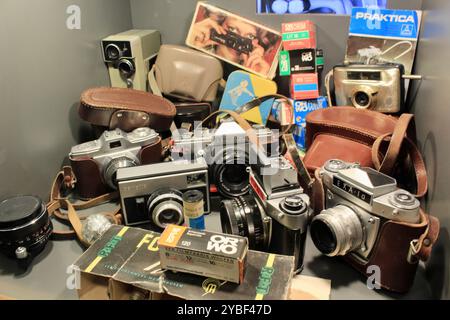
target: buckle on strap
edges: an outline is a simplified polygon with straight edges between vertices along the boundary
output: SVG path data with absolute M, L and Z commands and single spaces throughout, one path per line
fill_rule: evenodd
M 410 242 L 409 250 L 408 252 L 407 259 L 408 263 L 413 264 L 414 264 L 418 263 L 419 259 L 417 255 L 421 249 L 421 244 L 419 240 L 420 239 L 415 239 Z

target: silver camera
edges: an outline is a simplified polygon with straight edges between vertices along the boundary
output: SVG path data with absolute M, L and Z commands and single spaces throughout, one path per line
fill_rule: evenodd
M 119 129 L 104 132 L 99 139 L 74 146 L 70 152 L 69 157 L 78 180 L 83 180 L 90 181 L 90 184 L 105 184 L 112 189 L 116 189 L 116 172 L 120 168 L 136 166 L 146 162 L 147 154 L 160 150 L 161 139 L 155 131 L 149 128 L 138 128 L 130 133 L 126 133 Z M 95 172 L 89 170 L 92 160 L 97 164 L 99 175 Z
M 209 186 L 207 166 L 204 159 L 200 158 L 192 162 L 184 160 L 147 165 L 137 167 L 123 168 L 118 170 L 117 178 L 121 201 L 122 211 L 126 225 L 136 225 L 150 222 L 160 228 L 164 228 L 168 224 L 177 224 L 179 225 L 183 223 L 183 205 L 182 196 L 184 192 L 191 190 L 198 190 L 202 192 L 204 196 L 204 213 L 209 213 L 210 209 L 209 194 Z
M 174 137 L 174 142 L 172 150 L 172 158 L 192 160 L 201 157 L 205 159 L 209 167 L 209 174 L 211 183 L 215 185 L 219 193 L 223 196 L 229 198 L 240 196 L 247 194 L 249 190 L 248 167 L 252 164 L 256 163 L 256 156 L 249 144 L 248 138 L 244 130 L 235 121 L 225 121 L 215 130 L 210 130 L 206 128 L 197 129 L 192 132 L 185 132 Z M 254 125 L 253 127 L 259 140 L 269 153 L 278 151 L 278 140 L 272 130 L 260 125 Z
M 335 66 L 333 71 L 336 102 L 339 106 L 352 106 L 362 109 L 368 109 L 384 113 L 397 113 L 404 110 L 405 96 L 405 86 L 403 78 L 404 73 L 404 69 L 403 65 L 397 64 L 386 64 L 370 65 L 348 64 L 350 65 Z
M 321 252 L 329 256 L 342 256 L 348 254 L 354 259 L 362 263 L 366 263 L 377 242 L 382 227 L 385 222 L 390 220 L 408 223 L 418 223 L 421 219 L 419 208 L 421 203 L 407 191 L 398 188 L 396 180 L 371 168 L 362 168 L 356 164 L 346 163 L 340 160 L 329 160 L 320 171 L 325 191 L 325 209 L 313 219 L 310 228 L 311 236 L 314 243 Z
M 283 157 L 263 158 L 258 165 L 251 167 L 250 176 L 251 194 L 222 202 L 220 211 L 222 228 L 225 233 L 244 236 L 249 239 L 250 249 L 259 250 L 286 255 L 295 256 L 295 271 L 300 271 L 303 267 L 304 251 L 309 220 L 312 212 L 310 208 L 310 200 L 299 185 L 297 173 L 290 163 Z

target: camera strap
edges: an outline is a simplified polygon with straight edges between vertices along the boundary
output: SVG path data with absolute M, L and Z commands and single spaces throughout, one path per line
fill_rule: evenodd
M 82 214 L 76 211 L 79 210 L 83 210 L 91 208 L 118 198 L 118 193 L 116 192 L 105 194 L 81 203 L 74 204 L 69 201 L 68 197 L 63 195 L 74 189 L 76 183 L 76 179 L 70 166 L 65 166 L 62 171 L 58 172 L 55 179 L 52 184 L 49 201 L 47 205 L 47 209 L 50 217 L 55 217 L 64 222 L 68 222 L 72 229 L 62 230 L 53 230 L 52 238 L 56 240 L 62 239 L 61 240 L 78 238 L 83 245 L 88 247 L 90 244 L 84 238 L 82 232 L 82 220 L 86 219 L 90 214 Z M 101 213 L 103 215 L 114 224 L 121 224 L 122 218 L 120 211 L 120 205 L 113 212 Z M 67 211 L 64 213 L 60 210 L 62 209 Z

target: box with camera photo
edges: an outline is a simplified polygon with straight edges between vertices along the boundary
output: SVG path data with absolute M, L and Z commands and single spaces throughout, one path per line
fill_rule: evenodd
M 161 268 L 167 270 L 189 273 L 236 283 L 242 283 L 244 278 L 246 267 L 246 258 L 248 250 L 248 242 L 247 238 L 207 231 L 203 231 L 175 225 L 169 225 L 162 234 L 158 243 L 159 247 Z
M 249 250 L 247 254 L 247 269 L 242 284 L 181 272 L 172 272 L 161 268 L 159 249 L 155 244 L 153 234 L 149 233 L 142 238 L 142 244 L 114 275 L 111 279 L 109 289 L 110 295 L 112 300 L 171 299 L 177 299 L 196 300 L 200 299 L 221 300 L 286 300 L 290 288 L 294 263 L 294 258 L 290 256 L 278 255 Z
M 184 220 L 183 209 L 183 193 L 190 190 L 198 190 L 204 195 L 204 213 L 210 213 L 208 166 L 203 158 L 199 158 L 192 161 L 186 160 L 182 160 L 152 164 L 136 167 L 120 168 L 117 173 L 117 181 L 121 204 L 124 220 L 126 225 L 140 225 L 150 223 L 162 230 L 169 224 L 182 224 Z
M 154 238 L 159 234 L 141 229 L 117 225 L 113 225 L 95 242 L 81 255 L 73 265 L 80 272 L 76 272 L 78 285 L 78 295 L 80 299 L 100 299 L 105 300 L 109 299 L 108 290 L 108 281 L 127 260 L 132 256 L 134 252 L 141 244 L 144 235 L 148 234 Z
M 281 34 L 276 31 L 227 11 L 203 2 L 198 2 L 186 41 L 186 45 L 195 49 L 202 51 L 233 65 L 266 78 L 272 79 L 276 73 L 278 53 L 281 47 Z

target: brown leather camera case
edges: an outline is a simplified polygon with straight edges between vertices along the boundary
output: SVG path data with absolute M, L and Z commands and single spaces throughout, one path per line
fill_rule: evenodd
M 131 89 L 100 87 L 88 89 L 82 93 L 79 109 L 79 114 L 81 118 L 95 126 L 100 126 L 110 130 L 118 128 L 128 132 L 140 127 L 149 127 L 159 132 L 168 131 L 176 113 L 176 108 L 170 101 L 161 97 L 145 92 Z
M 102 173 L 96 161 L 89 157 L 86 158 L 70 159 L 72 168 L 77 180 L 76 186 L 79 197 L 83 199 L 90 199 L 109 192 L 108 188 L 104 181 Z M 148 164 L 162 162 L 162 150 L 161 137 L 154 144 L 143 147 L 140 152 L 139 157 L 141 164 Z

